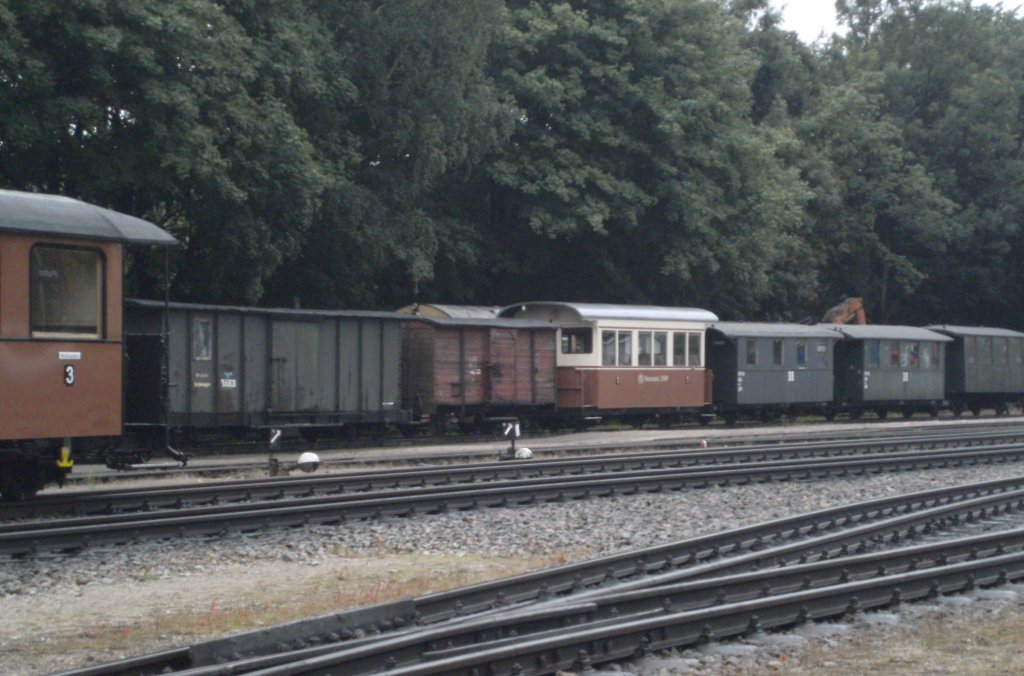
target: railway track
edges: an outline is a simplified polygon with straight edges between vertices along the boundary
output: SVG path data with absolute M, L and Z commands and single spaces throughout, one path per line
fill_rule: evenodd
M 268 471 L 268 460 L 223 460 L 242 451 L 236 450 L 223 456 L 213 453 L 220 460 L 210 463 L 211 448 L 204 447 L 203 454 L 194 454 L 194 462 L 184 467 L 177 464 L 139 465 L 128 471 L 96 469 L 69 475 L 66 482 L 71 486 L 84 484 L 113 483 L 128 480 L 199 476 L 218 477 Z M 417 451 L 399 452 L 389 449 L 387 453 L 372 452 L 368 455 L 362 452 L 357 456 L 327 456 L 322 459 L 322 466 L 336 469 L 372 466 L 402 466 L 489 461 L 495 457 L 496 449 L 483 450 L 468 448 L 472 443 L 489 442 L 493 445 L 502 443 L 502 439 L 493 436 L 484 438 L 426 438 L 427 443 L 455 446 L 456 450 L 426 453 Z M 1008 435 L 1024 433 L 1024 426 L 1019 419 L 1007 418 L 976 423 L 945 423 L 908 426 L 904 423 L 885 422 L 857 432 L 858 439 L 894 437 L 900 438 L 915 435 L 925 437 L 977 432 L 983 426 L 992 432 L 1001 430 Z M 544 442 L 540 439 L 532 438 L 528 444 L 536 457 L 606 453 L 627 448 L 641 450 L 699 448 L 701 440 L 691 435 L 640 441 L 614 441 L 585 444 Z M 715 447 L 747 446 L 842 441 L 849 438 L 849 432 L 831 424 L 827 430 L 781 434 L 766 431 L 751 435 L 711 437 Z M 290 445 L 290 451 L 278 450 L 277 455 L 304 450 L 329 452 L 337 447 L 307 446 Z M 246 446 L 250 453 L 269 453 L 265 448 Z M 417 440 L 415 446 L 422 447 L 421 440 Z M 392 447 L 405 445 L 396 443 Z
M 519 505 L 693 489 L 755 482 L 806 481 L 889 472 L 1016 462 L 1024 459 L 1024 444 L 984 447 L 835 457 L 628 470 L 590 474 L 580 473 L 457 485 L 449 484 L 392 490 L 297 497 L 277 502 L 215 504 L 169 511 L 148 511 L 43 521 L 14 522 L 0 526 L 0 554 L 22 556 L 44 551 L 75 550 L 98 545 L 120 545 L 144 539 L 181 537 L 186 535 L 215 536 L 274 528 L 295 528 L 316 525 L 336 526 L 350 520 L 411 517 L 417 515 Z M 534 471 L 529 464 L 523 469 Z
M 78 674 L 157 673 L 168 668 L 190 674 L 399 673 L 552 673 L 560 669 L 578 669 L 665 648 L 682 646 L 1024 578 L 1024 476 L 858 503 L 394 603 L 317 618 L 70 673 Z
M 232 480 L 203 485 L 187 484 L 141 489 L 118 489 L 98 491 L 69 491 L 19 503 L 0 504 L 0 522 L 43 517 L 67 517 L 134 512 L 199 506 L 361 493 L 408 488 L 478 484 L 501 481 L 618 473 L 665 469 L 873 455 L 894 452 L 904 448 L 943 449 L 1006 445 L 1024 442 L 1024 428 L 994 430 L 973 430 L 954 434 L 935 432 L 910 436 L 889 436 L 849 441 L 788 441 L 784 443 L 744 445 L 715 450 L 682 449 L 662 450 L 666 444 L 661 441 L 640 448 L 655 450 L 647 452 L 587 457 L 554 457 L 523 462 L 481 462 L 457 466 L 436 466 L 424 468 L 249 480 Z M 595 453 L 607 449 L 602 445 L 584 449 Z

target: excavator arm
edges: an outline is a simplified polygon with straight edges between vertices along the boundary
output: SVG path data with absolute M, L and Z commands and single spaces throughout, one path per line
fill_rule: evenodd
M 862 298 L 851 297 L 845 299 L 840 303 L 827 311 L 822 320 L 823 323 L 847 324 L 853 324 L 862 325 L 867 324 L 867 319 Z

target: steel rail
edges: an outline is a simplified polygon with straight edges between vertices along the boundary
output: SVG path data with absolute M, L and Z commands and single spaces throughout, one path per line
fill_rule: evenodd
M 329 668 L 335 673 L 370 674 L 427 663 L 475 653 L 485 646 L 488 652 L 528 642 L 658 617 L 671 613 L 690 612 L 865 581 L 926 569 L 936 575 L 944 569 L 962 562 L 995 558 L 1020 564 L 1020 575 L 1024 576 L 1024 529 L 1017 530 L 839 559 L 622 592 L 615 589 L 583 599 L 569 599 L 554 603 L 540 603 L 508 610 L 503 613 L 460 620 L 350 644 L 321 646 L 233 661 L 230 673 L 258 673 L 275 674 L 314 673 Z M 226 664 L 213 664 L 217 653 L 199 650 L 191 655 L 210 666 L 198 666 L 181 672 L 182 676 L 212 676 L 226 672 Z
M 239 673 L 242 667 L 257 668 L 333 652 L 371 662 L 381 669 L 400 649 L 421 650 L 432 640 L 437 654 L 441 635 L 421 632 L 454 631 L 454 636 L 473 634 L 503 626 L 501 618 L 542 623 L 582 612 L 603 621 L 654 610 L 635 606 L 661 597 L 658 613 L 704 605 L 731 603 L 749 598 L 859 579 L 872 572 L 888 574 L 1024 549 L 1024 529 L 961 538 L 953 542 L 928 543 L 900 550 L 853 555 L 879 543 L 895 543 L 932 532 L 963 519 L 988 519 L 1024 508 L 1024 483 L 1012 492 L 976 497 L 997 487 L 990 483 L 915 494 L 832 509 L 752 527 L 577 564 L 393 604 L 294 623 L 275 630 L 266 629 L 191 646 L 188 655 L 196 674 Z M 811 535 L 821 528 L 831 527 L 837 531 L 759 551 L 755 545 L 766 540 L 760 531 L 766 526 L 778 530 L 782 539 Z M 699 554 L 733 542 L 737 537 L 750 543 L 743 554 L 734 558 L 702 561 Z M 469 600 L 460 613 L 446 612 L 430 617 L 422 614 L 442 596 L 449 607 L 460 598 Z M 472 603 L 481 588 L 504 588 L 508 593 L 491 594 L 489 603 Z M 511 626 L 503 634 L 516 633 L 518 642 L 528 633 L 524 627 Z M 227 672 L 213 666 L 227 659 L 238 663 Z M 530 577 L 535 594 L 525 593 L 521 581 Z M 459 650 L 459 641 L 451 635 L 442 642 Z M 880 523 L 862 524 L 873 516 L 886 518 Z M 73 673 L 118 673 L 116 669 Z M 354 665 L 345 664 L 344 673 L 353 673 Z M 848 511 L 842 525 L 836 516 Z M 621 569 L 625 556 L 634 558 Z
M 14 523 L 0 527 L 0 554 L 26 554 L 44 549 L 76 549 L 99 543 L 121 544 L 146 537 L 169 537 L 187 534 L 220 535 L 234 530 L 245 532 L 275 527 L 296 527 L 314 524 L 336 524 L 352 519 L 412 516 L 418 514 L 621 495 L 681 490 L 739 483 L 803 480 L 930 468 L 971 466 L 983 463 L 1004 463 L 1024 459 L 1024 446 L 939 453 L 928 452 L 860 459 L 835 458 L 811 462 L 775 462 L 701 468 L 624 472 L 612 476 L 541 479 L 495 483 L 486 487 L 426 488 L 367 495 L 344 495 L 292 500 L 279 505 L 225 505 L 188 509 L 170 513 L 138 513 L 100 517 L 85 517 L 67 521 Z
M 914 571 L 896 575 L 692 611 L 673 613 L 593 628 L 584 628 L 532 641 L 519 641 L 422 664 L 388 670 L 390 676 L 424 676 L 428 674 L 468 674 L 491 673 L 548 674 L 563 669 L 585 669 L 595 663 L 640 656 L 650 652 L 820 619 L 843 616 L 857 612 L 945 594 L 1024 579 L 1024 553 L 1018 552 L 983 560 L 958 563 L 935 570 Z M 250 672 L 254 676 L 324 673 L 313 660 Z
M 55 515 L 69 516 L 183 508 L 190 506 L 364 492 L 379 490 L 478 483 L 517 479 L 567 476 L 590 473 L 638 471 L 649 469 L 731 464 L 892 453 L 902 447 L 948 448 L 1024 441 L 1024 431 L 1014 434 L 978 432 L 953 436 L 931 435 L 916 438 L 890 437 L 876 440 L 779 444 L 768 446 L 747 446 L 726 450 L 675 451 L 568 459 L 562 458 L 532 461 L 480 463 L 462 466 L 254 480 L 235 480 L 200 486 L 192 484 L 153 488 L 74 492 L 0 507 L 0 519 L 6 520 Z
M 202 456 L 198 456 L 195 462 L 186 467 L 148 469 L 138 468 L 129 472 L 121 471 L 83 475 L 73 474 L 67 479 L 72 485 L 81 481 L 116 481 L 124 479 L 186 475 L 213 476 L 246 471 L 258 471 L 266 468 L 267 462 L 253 462 L 207 465 L 202 464 Z M 599 442 L 583 445 L 570 444 L 536 445 L 537 438 L 528 442 L 536 457 L 552 455 L 578 456 L 619 450 L 624 448 L 637 449 L 681 448 L 699 449 L 701 439 L 679 436 L 648 440 Z M 332 467 L 408 464 L 418 465 L 442 463 L 477 462 L 479 458 L 494 458 L 495 450 L 484 450 L 423 454 L 394 454 L 365 458 L 324 458 L 322 465 Z M 825 431 L 796 433 L 783 435 L 745 435 L 740 437 L 716 436 L 712 440 L 716 446 L 727 448 L 746 446 L 839 441 L 849 439 L 846 430 L 830 430 Z M 944 423 L 900 428 L 897 439 L 917 435 L 921 437 L 976 433 L 982 424 L 966 424 Z M 982 425 L 993 430 L 992 434 L 1022 435 L 1019 420 L 990 420 Z M 858 435 L 864 438 L 888 437 L 895 434 L 890 422 L 874 429 L 858 430 Z M 496 437 L 491 440 L 499 444 L 502 440 Z M 996 432 L 994 428 L 1003 428 L 1004 432 Z

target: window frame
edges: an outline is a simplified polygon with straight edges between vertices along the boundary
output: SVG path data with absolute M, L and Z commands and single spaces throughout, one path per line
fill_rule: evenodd
M 27 294 L 28 298 L 28 326 L 29 336 L 33 339 L 47 339 L 85 341 L 101 341 L 107 337 L 107 318 L 108 312 L 107 293 L 107 257 L 105 251 L 98 247 L 46 242 L 35 242 L 29 250 Z M 47 249 L 65 251 L 85 252 L 95 254 L 96 270 L 96 318 L 95 331 L 87 332 L 63 331 L 53 331 L 35 328 L 34 309 L 35 252 L 39 249 Z

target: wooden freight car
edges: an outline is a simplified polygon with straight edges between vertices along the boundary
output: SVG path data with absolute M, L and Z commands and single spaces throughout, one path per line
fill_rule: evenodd
M 709 311 L 692 308 L 551 302 L 531 302 L 510 306 L 502 310 L 500 317 L 535 320 L 548 323 L 557 328 L 556 404 L 560 415 L 582 419 L 615 417 L 637 425 L 652 419 L 667 424 L 696 416 L 703 422 L 711 421 L 711 377 L 705 366 L 704 340 L 706 328 L 719 318 Z
M 403 323 L 403 407 L 412 411 L 414 420 L 433 423 L 440 433 L 454 421 L 463 426 L 482 427 L 495 420 L 513 417 L 534 420 L 548 419 L 555 410 L 555 328 L 548 323 L 487 318 L 454 317 L 450 312 L 448 318 L 413 315 L 414 319 Z
M 175 239 L 152 223 L 66 197 L 0 190 L 0 493 L 4 499 L 26 498 L 50 481 L 60 481 L 72 466 L 72 452 L 122 434 L 122 291 L 123 249 L 125 245 L 173 245 Z
M 407 423 L 409 414 L 401 408 L 401 325 L 407 318 L 396 313 L 275 309 L 169 303 L 167 355 L 161 348 L 163 302 L 127 300 L 129 406 L 126 419 L 133 425 L 169 425 L 175 428 L 231 428 L 238 430 L 273 428 L 294 428 L 311 438 L 330 428 Z M 159 377 L 166 358 L 170 393 L 165 404 Z

